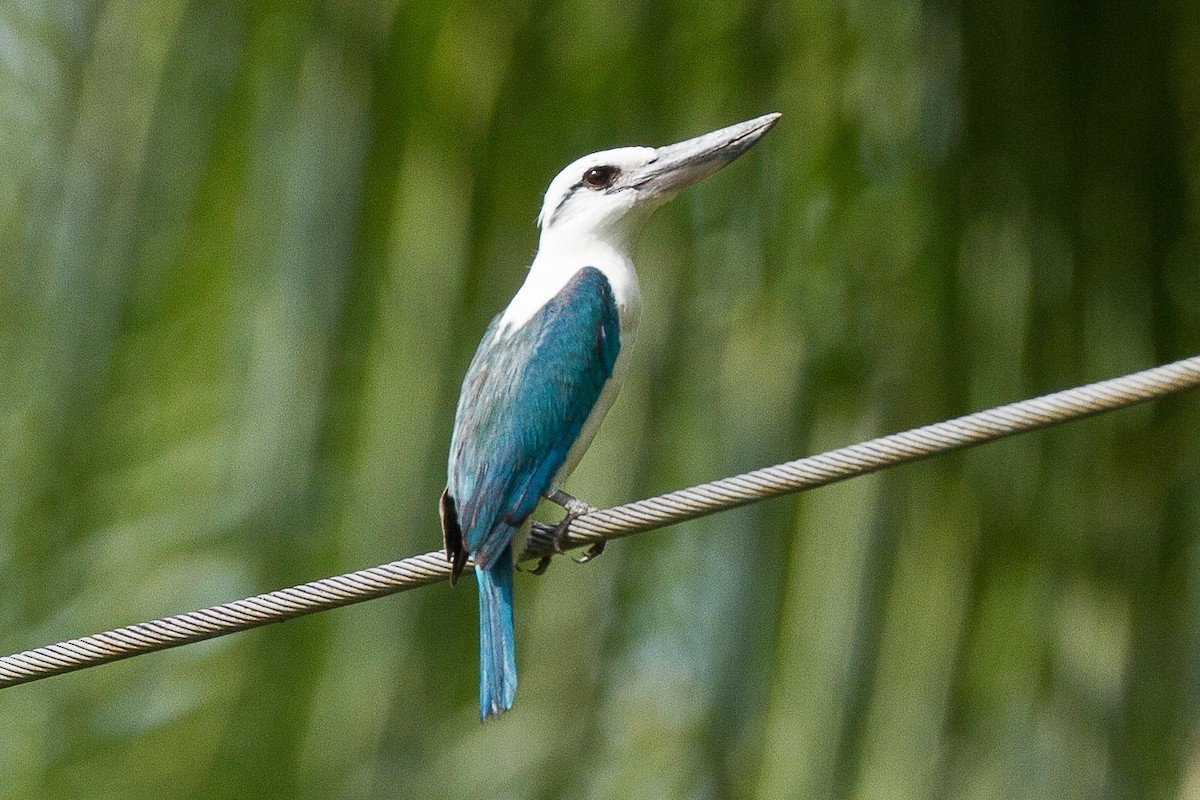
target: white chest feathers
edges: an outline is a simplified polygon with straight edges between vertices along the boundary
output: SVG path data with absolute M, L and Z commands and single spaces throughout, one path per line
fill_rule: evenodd
M 631 261 L 624 254 L 609 248 L 582 248 L 576 253 L 548 252 L 543 248 L 538 254 L 530 268 L 528 276 L 501 316 L 495 335 L 499 338 L 523 327 L 548 302 L 557 295 L 580 270 L 590 266 L 602 271 L 609 284 L 618 310 L 622 354 L 632 343 L 641 313 L 641 295 L 638 280 Z

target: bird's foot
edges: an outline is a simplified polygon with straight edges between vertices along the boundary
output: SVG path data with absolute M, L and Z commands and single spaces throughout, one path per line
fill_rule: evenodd
M 548 495 L 547 499 L 563 508 L 567 512 L 562 520 L 556 524 L 553 542 L 555 551 L 560 553 L 564 551 L 567 533 L 572 522 L 579 517 L 596 510 L 586 503 L 568 494 L 560 489 Z M 602 553 L 605 547 L 605 542 L 597 542 L 589 547 L 581 557 L 574 559 L 578 564 L 586 563 Z M 537 568 L 544 570 L 544 565 L 540 562 Z M 548 560 L 548 556 L 543 559 Z

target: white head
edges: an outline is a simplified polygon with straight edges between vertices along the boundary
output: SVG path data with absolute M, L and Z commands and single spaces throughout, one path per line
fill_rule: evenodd
M 767 132 L 780 115 L 769 114 L 678 143 L 658 148 L 628 147 L 594 153 L 576 160 L 556 176 L 549 186 L 538 221 L 542 231 L 543 248 L 551 239 L 560 244 L 575 239 L 599 239 L 622 250 L 626 249 L 633 233 L 650 212 L 673 197 L 682 189 L 712 174 L 738 157 Z

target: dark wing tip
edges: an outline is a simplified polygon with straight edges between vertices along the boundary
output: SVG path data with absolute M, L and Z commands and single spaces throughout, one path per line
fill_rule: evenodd
M 468 557 L 463 541 L 462 532 L 459 525 L 456 507 L 454 499 L 447 488 L 443 492 L 440 499 L 440 513 L 445 553 L 448 561 L 451 565 L 450 585 L 453 586 L 462 572 Z

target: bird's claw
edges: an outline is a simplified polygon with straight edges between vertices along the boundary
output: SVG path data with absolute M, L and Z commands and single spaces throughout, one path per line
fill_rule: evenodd
M 586 550 L 582 556 L 573 559 L 576 563 L 581 564 L 587 563 L 604 552 L 606 542 L 601 541 L 593 544 Z
M 525 569 L 528 573 L 536 576 L 540 576 L 545 573 L 551 562 L 551 555 L 544 555 L 539 558 L 537 564 L 533 568 Z

